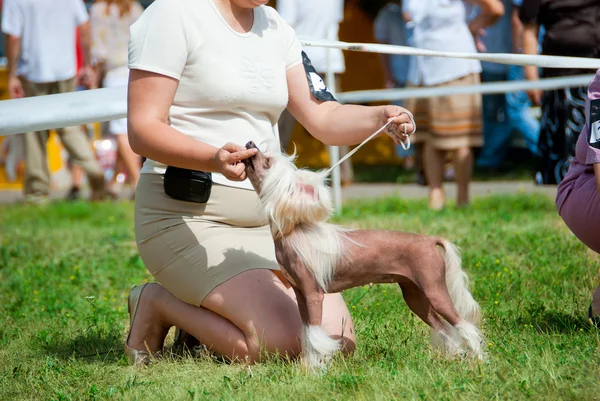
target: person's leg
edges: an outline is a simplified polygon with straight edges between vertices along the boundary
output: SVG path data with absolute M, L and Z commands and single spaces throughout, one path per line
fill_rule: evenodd
M 24 134 L 26 167 L 25 174 L 24 193 L 26 197 L 37 196 L 45 197 L 49 195 L 50 175 L 47 159 L 46 145 L 48 137 L 48 131 L 40 131 L 38 132 L 29 132 Z
M 70 159 L 68 162 L 68 167 L 71 172 L 72 183 L 71 184 L 71 188 L 66 198 L 70 200 L 75 200 L 79 199 L 80 195 L 80 190 L 83 184 L 84 171 L 79 165 L 73 164 Z M 80 125 L 79 128 L 84 135 L 88 136 L 88 129 L 86 125 Z
M 444 177 L 445 151 L 436 149 L 432 143 L 433 139 L 431 139 L 424 144 L 423 153 L 423 165 L 425 174 L 430 188 L 429 197 L 429 207 L 435 210 L 441 210 L 445 205 L 445 196 L 442 185 Z
M 139 156 L 132 150 L 130 145 L 126 134 L 122 134 L 120 135 L 115 135 L 116 140 L 117 144 L 117 150 L 120 157 L 127 173 L 130 185 L 132 189 L 135 189 L 137 185 L 139 179 L 140 167 L 139 168 L 140 163 Z
M 469 201 L 469 188 L 472 177 L 472 170 L 473 160 L 471 148 L 467 146 L 457 149 L 454 153 L 455 179 L 457 186 L 457 200 L 456 202 L 458 207 L 463 207 L 468 205 Z
M 540 122 L 531 114 L 531 103 L 524 91 L 519 91 L 515 92 L 510 92 L 506 93 L 506 104 L 507 118 L 510 126 L 514 129 L 518 131 L 525 141 L 528 149 L 534 156 L 538 156 L 538 147 L 540 128 Z M 515 81 L 524 79 L 524 71 L 522 66 L 509 66 L 508 77 L 508 81 Z
M 50 174 L 47 159 L 47 152 L 46 145 L 49 135 L 48 131 L 40 131 L 38 132 L 30 132 L 24 134 L 25 161 L 24 196 L 33 198 L 38 196 L 45 197 L 49 196 Z M 26 97 L 40 96 L 49 94 L 49 84 L 43 84 L 34 83 L 24 79 L 21 80 Z
M 350 158 L 343 162 L 340 166 L 340 174 L 342 186 L 346 186 L 351 185 L 354 181 L 354 175 L 352 163 Z M 339 155 L 340 159 L 346 155 L 350 150 L 350 146 L 339 146 Z
M 325 294 L 323 304 L 323 314 L 322 318 L 324 331 L 333 338 L 340 339 L 342 343 L 342 351 L 346 354 L 353 353 L 356 347 L 356 341 L 354 325 L 353 321 L 347 306 L 341 294 L 337 293 Z M 295 296 L 294 291 L 290 289 L 291 293 Z
M 180 301 L 159 284 L 148 285 L 142 295 L 129 339 L 128 345 L 134 349 L 146 349 L 146 344 L 151 351 L 157 351 L 162 348 L 164 337 L 169 328 L 174 325 L 181 328 L 195 337 L 203 344 L 217 353 L 233 360 L 245 360 L 252 362 L 259 360 L 265 351 L 270 354 L 277 353 L 294 357 L 300 353 L 299 337 L 301 326 L 301 320 L 292 290 L 284 286 L 270 270 L 258 269 L 241 273 L 215 288 L 203 301 L 200 308 Z M 343 335 L 348 351 L 354 350 L 354 331 L 348 311 L 339 294 L 330 294 L 324 306 L 324 327 L 331 336 Z
M 91 145 L 86 134 L 83 133 L 79 127 L 68 127 L 57 130 L 63 144 L 71 156 L 75 165 L 79 165 L 86 173 L 92 192 L 92 199 L 102 199 L 104 190 L 104 173 L 92 150 Z M 57 82 L 57 93 L 73 92 L 75 89 L 75 79 L 73 78 L 68 80 Z
M 88 178 L 88 181 L 92 190 L 92 199 L 102 199 L 104 190 L 104 175 L 101 167 L 95 157 L 88 140 L 77 127 L 68 127 L 57 130 L 63 144 L 72 157 L 74 164 L 80 166 L 85 172 Z
M 105 196 L 109 199 L 116 200 L 120 197 L 117 190 L 118 178 L 119 174 L 123 171 L 123 163 L 121 155 L 117 149 L 115 157 L 115 161 L 110 179 L 106 185 L 105 192 Z
M 564 202 L 559 212 L 562 219 L 575 236 L 588 247 L 596 253 L 600 253 L 600 236 L 598 236 L 598 226 L 600 226 L 600 193 L 597 191 L 595 178 L 594 174 L 583 174 L 575 183 L 571 184 L 573 188 Z M 593 316 L 600 315 L 600 286 L 597 287 L 592 296 L 592 312 Z
M 84 172 L 81 167 L 77 166 L 78 165 L 73 165 L 72 168 L 72 186 L 75 188 L 80 189 L 82 185 Z
M 489 168 L 495 169 L 500 168 L 505 159 L 511 136 L 512 128 L 507 122 L 505 106 L 505 94 L 483 95 L 482 103 L 483 107 L 484 143 L 476 163 L 478 167 Z M 484 82 L 506 81 L 506 74 L 490 73 L 485 71 L 482 75 Z
M 591 312 L 592 317 L 599 316 L 600 316 L 600 284 L 595 290 L 592 295 Z

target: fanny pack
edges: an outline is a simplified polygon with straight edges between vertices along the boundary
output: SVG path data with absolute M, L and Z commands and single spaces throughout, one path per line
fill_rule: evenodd
M 164 193 L 175 199 L 185 201 L 199 203 L 206 203 L 210 197 L 212 185 L 212 173 L 200 171 L 168 166 L 164 175 Z

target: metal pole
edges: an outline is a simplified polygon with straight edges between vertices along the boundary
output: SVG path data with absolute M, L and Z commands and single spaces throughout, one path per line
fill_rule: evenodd
M 341 213 L 342 205 L 341 178 L 340 169 L 339 167 L 332 170 L 332 176 L 333 198 L 336 213 Z M 331 49 L 327 47 L 326 54 L 327 68 L 325 80 L 327 86 L 335 97 L 337 91 L 335 79 L 335 75 L 333 69 L 331 53 Z M 339 160 L 339 146 L 328 146 L 328 151 L 330 163 L 330 167 L 334 166 Z M 328 33 L 328 40 L 334 40 L 334 29 L 330 29 Z

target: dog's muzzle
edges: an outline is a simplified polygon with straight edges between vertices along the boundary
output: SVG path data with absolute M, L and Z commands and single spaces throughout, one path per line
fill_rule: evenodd
M 254 156 L 251 157 L 246 159 L 245 159 L 242 161 L 245 165 L 247 169 L 248 168 L 254 169 L 254 167 L 253 160 Z M 252 141 L 250 141 L 245 145 L 246 149 L 250 149 L 257 148 L 256 144 Z

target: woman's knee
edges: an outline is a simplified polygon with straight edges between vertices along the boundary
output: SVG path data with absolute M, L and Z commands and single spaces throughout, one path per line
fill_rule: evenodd
M 600 196 L 596 191 L 596 185 L 593 175 L 587 175 L 579 178 L 563 204 L 559 211 L 560 215 L 565 223 L 577 238 L 587 246 L 596 252 L 600 252 L 600 242 L 596 228 L 600 222 Z
M 268 356 L 276 355 L 291 358 L 295 358 L 300 352 L 299 331 L 295 322 L 288 322 L 291 324 L 275 324 L 263 329 L 261 334 L 257 333 L 254 328 L 246 328 L 242 329 L 246 339 L 247 352 L 247 356 L 250 362 L 255 362 L 263 359 Z
M 356 348 L 356 339 L 354 326 L 351 315 L 341 294 L 326 294 L 323 304 L 323 327 L 327 334 L 333 338 L 340 340 L 342 344 L 342 352 L 345 354 L 352 354 Z

